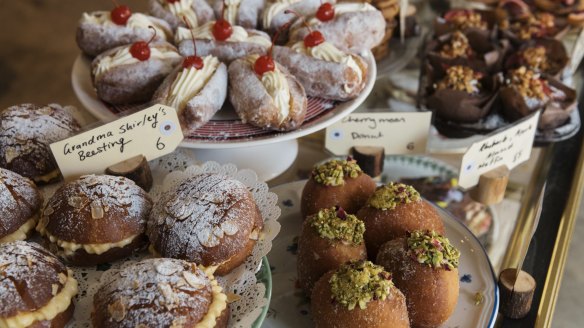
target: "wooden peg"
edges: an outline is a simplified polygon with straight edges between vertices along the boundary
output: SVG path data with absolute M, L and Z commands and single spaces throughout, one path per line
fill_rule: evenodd
M 148 163 L 146 159 L 143 155 L 136 156 L 106 168 L 105 173 L 111 175 L 118 176 L 122 176 L 128 178 L 132 180 L 139 186 L 145 190 L 149 191 L 153 184 L 153 180 L 150 168 Z
M 383 171 L 384 161 L 385 156 L 384 147 L 364 146 L 354 146 L 352 149 L 352 155 L 353 157 L 364 172 L 372 177 L 376 177 L 380 175 Z
M 480 176 L 478 185 L 474 188 L 470 190 L 470 195 L 472 199 L 485 205 L 490 205 L 499 203 L 503 200 L 506 188 L 508 183 L 510 171 L 506 166 L 500 166 Z
M 501 299 L 500 306 L 500 312 L 505 316 L 514 319 L 519 319 L 525 317 L 529 312 L 532 304 L 536 283 L 533 277 L 521 269 L 518 276 L 516 273 L 517 269 L 513 268 L 509 268 L 502 271 L 500 275 L 498 284 L 499 286 Z

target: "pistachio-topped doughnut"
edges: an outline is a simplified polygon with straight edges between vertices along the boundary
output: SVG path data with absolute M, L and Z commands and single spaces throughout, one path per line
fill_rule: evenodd
M 66 267 L 53 255 L 36 244 L 22 241 L 9 242 L 11 243 L 0 244 L 0 327 L 21 328 L 27 327 L 40 328 L 63 328 L 74 314 L 73 298 L 78 292 L 77 280 L 73 277 L 73 272 Z
M 350 158 L 344 160 L 340 160 L 336 159 L 328 161 L 320 165 L 315 166 L 302 192 L 301 205 L 301 210 L 303 218 L 309 215 L 317 213 L 321 209 L 335 206 L 339 206 L 343 208 L 349 213 L 355 213 L 365 202 L 375 189 L 375 182 L 366 174 L 361 169 L 354 159 Z
M 151 243 L 151 250 L 163 257 L 182 259 L 208 267 L 216 267 L 215 274 L 220 275 L 226 274 L 244 262 L 251 253 L 263 227 L 263 219 L 253 196 L 243 183 L 230 177 L 218 174 L 206 173 L 188 178 L 179 183 L 161 196 L 154 206 L 148 225 L 147 233 Z
M 127 266 L 120 270 L 105 272 L 102 284 L 94 297 L 93 304 L 92 322 L 94 327 L 108 328 L 137 327 L 176 327 L 189 328 L 226 327 L 229 317 L 229 310 L 226 296 L 215 278 L 196 264 L 176 259 L 160 258 L 156 259 L 147 259 Z
M 347 213 L 341 208 L 334 207 L 321 210 L 317 213 L 306 218 L 298 244 L 298 256 L 297 260 L 298 278 L 300 285 L 309 297 L 313 287 L 320 277 L 329 271 L 336 269 L 346 262 L 353 260 L 366 260 L 366 250 L 363 236 L 365 229 L 364 223 L 355 216 Z
M 42 198 L 35 184 L 29 179 L 21 176 L 11 171 L 0 168 L 0 243 L 4 243 L 19 240 L 24 240 L 34 229 L 38 220 L 40 211 L 42 204 Z
M 405 297 L 394 285 L 392 281 L 392 275 L 383 268 L 368 261 L 359 260 L 342 265 L 339 269 L 327 272 L 316 284 L 312 294 L 311 308 L 316 327 L 320 328 L 337 327 L 364 327 L 373 328 L 390 327 L 395 328 L 410 327 Z
M 146 243 L 144 232 L 146 228 L 146 222 L 152 206 L 152 202 L 148 194 L 138 186 L 130 179 L 105 175 L 87 175 L 64 185 L 54 194 L 46 205 L 36 228 L 48 243 L 51 250 L 67 261 L 76 265 L 92 265 L 107 262 L 126 257 Z
M 430 203 L 422 199 L 417 191 L 411 186 L 400 183 L 391 182 L 386 185 L 378 187 L 373 194 L 368 200 L 365 206 L 357 212 L 357 216 L 364 221 L 366 227 L 365 236 L 365 241 L 369 257 L 374 259 L 380 246 L 387 241 L 404 236 L 410 231 L 419 230 L 434 230 L 440 233 L 444 233 L 444 227 L 440 216 Z
M 417 230 L 404 237 L 387 242 L 381 248 L 377 257 L 377 263 L 392 272 L 395 285 L 402 291 L 405 296 L 412 326 L 425 327 L 435 327 L 440 325 L 450 317 L 456 307 L 459 291 L 458 269 L 460 253 L 444 236 L 433 231 L 425 231 Z

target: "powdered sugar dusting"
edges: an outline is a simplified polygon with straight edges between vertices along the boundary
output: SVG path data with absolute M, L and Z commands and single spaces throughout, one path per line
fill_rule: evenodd
M 15 231 L 35 214 L 40 208 L 42 204 L 41 196 L 38 190 L 32 181 L 8 170 L 0 168 L 0 238 L 1 238 Z
M 118 270 L 111 270 L 104 273 L 101 279 L 102 285 L 94 297 L 95 307 L 102 311 L 106 309 L 110 321 L 116 321 L 118 327 L 134 328 L 142 324 L 148 327 L 169 327 L 181 322 L 198 322 L 205 314 L 212 300 L 211 283 L 205 273 L 194 264 L 185 261 L 170 259 L 148 259 L 135 263 L 129 263 Z
M 60 282 L 59 275 L 67 275 L 67 268 L 55 257 L 37 244 L 17 241 L 0 245 L 0 317 L 10 317 L 15 315 L 19 312 L 36 310 L 48 303 L 53 296 L 53 285 L 56 285 L 57 293 L 63 288 L 64 283 Z

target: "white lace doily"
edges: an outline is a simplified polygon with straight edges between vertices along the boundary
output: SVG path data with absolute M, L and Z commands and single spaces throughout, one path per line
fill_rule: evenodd
M 278 206 L 277 196 L 268 190 L 267 183 L 259 181 L 254 171 L 246 169 L 240 171 L 232 164 L 221 165 L 215 162 L 207 162 L 203 164 L 193 165 L 195 161 L 191 151 L 180 149 L 171 154 L 150 162 L 154 180 L 154 186 L 150 193 L 154 201 L 158 200 L 158 195 L 186 178 L 202 173 L 216 173 L 233 177 L 246 185 L 252 194 L 261 212 L 264 222 L 264 227 L 262 236 L 255 246 L 251 255 L 246 262 L 227 275 L 218 279 L 228 297 L 234 301 L 230 305 L 231 316 L 228 327 L 251 327 L 269 301 L 265 297 L 266 288 L 263 283 L 257 281 L 255 274 L 261 266 L 262 259 L 271 249 L 273 240 L 280 230 L 280 225 L 277 220 L 281 211 Z M 99 279 L 105 271 L 119 269 L 133 261 L 140 260 L 151 256 L 144 251 L 129 258 L 112 263 L 89 267 L 71 267 L 79 284 L 79 293 L 76 297 L 74 319 L 66 326 L 70 328 L 91 327 L 91 316 L 93 297 L 99 286 Z M 41 188 L 42 193 L 46 202 L 61 184 L 54 184 Z

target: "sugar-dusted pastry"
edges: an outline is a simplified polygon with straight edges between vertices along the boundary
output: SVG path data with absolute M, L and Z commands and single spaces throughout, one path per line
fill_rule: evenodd
M 345 160 L 333 159 L 314 167 L 306 184 L 303 189 L 301 199 L 301 212 L 303 219 L 310 215 L 317 213 L 320 209 L 338 206 L 342 208 L 349 213 L 355 213 L 365 204 L 376 188 L 376 183 L 370 176 L 363 172 L 356 161 L 352 157 Z
M 182 64 L 177 66 L 174 70 L 164 81 L 153 96 L 153 102 L 167 105 L 176 108 L 184 134 L 189 134 L 209 121 L 222 106 L 227 94 L 227 67 L 217 57 L 210 55 L 200 57 L 196 55 L 185 57 Z
M 166 42 L 152 42 L 151 38 L 149 42 L 139 41 L 129 45 L 117 47 L 102 53 L 93 60 L 91 67 L 93 82 L 99 98 L 106 102 L 113 104 L 123 104 L 145 102 L 151 99 L 153 94 L 165 78 L 182 59 L 173 45 Z
M 381 245 L 390 240 L 405 236 L 409 232 L 416 230 L 432 230 L 442 234 L 444 233 L 444 226 L 440 216 L 430 203 L 420 197 L 419 193 L 411 186 L 400 183 L 391 183 L 378 187 L 374 193 L 368 200 L 365 206 L 356 213 L 357 217 L 364 221 L 366 229 L 365 234 L 365 241 L 369 258 L 375 259 Z
M 347 263 L 336 270 L 330 271 L 317 282 L 313 290 L 311 300 L 311 310 L 316 328 L 358 327 L 377 328 L 391 327 L 396 328 L 409 328 L 410 324 L 405 297 L 392 282 L 392 274 L 383 268 L 368 261 L 361 260 Z
M 186 261 L 164 258 L 143 260 L 126 266 L 121 269 L 105 272 L 102 278 L 101 284 L 93 299 L 92 323 L 94 327 L 106 328 L 145 327 L 178 327 L 185 328 L 206 327 L 225 328 L 229 319 L 229 306 L 227 302 L 227 297 L 217 281 L 210 272 L 202 267 Z
M 212 55 L 218 58 L 221 62 L 229 63 L 234 60 L 252 54 L 265 54 L 271 46 L 271 41 L 268 35 L 264 32 L 258 30 L 246 29 L 240 26 L 233 25 L 223 19 L 219 19 L 194 28 L 190 31 L 186 28 L 179 27 L 176 32 L 174 43 L 178 45 L 179 53 L 184 56 L 189 56 L 194 54 L 194 45 L 197 49 L 197 53 L 201 56 Z M 195 38 L 194 44 L 190 39 Z
M 349 261 L 367 259 L 366 250 L 363 236 L 365 229 L 364 223 L 355 216 L 347 213 L 342 208 L 333 207 L 322 209 L 317 213 L 308 217 L 303 223 L 302 230 L 298 243 L 297 267 L 299 284 L 306 294 L 310 296 L 314 284 L 325 274 L 329 271 L 338 269 L 341 265 Z
M 37 187 L 31 180 L 6 169 L 0 168 L 0 204 L 3 204 L 0 208 L 0 244 L 20 240 L 24 240 L 33 232 L 39 217 L 40 210 L 42 205 L 42 197 Z
M 38 327 L 64 328 L 73 316 L 74 308 L 73 299 L 78 291 L 78 284 L 71 270 L 66 267 L 53 255 L 35 243 L 29 243 L 22 241 L 0 244 L 0 326 L 13 328 Z
M 202 25 L 214 19 L 214 14 L 212 9 L 208 2 L 204 0 L 149 0 L 150 13 L 154 16 L 162 19 L 168 22 L 175 31 L 178 26 L 184 26 L 184 19 L 193 27 Z
M 227 274 L 244 262 L 251 253 L 263 228 L 263 219 L 253 196 L 244 184 L 237 180 L 223 175 L 206 173 L 187 178 L 162 195 L 156 202 L 149 221 L 147 233 L 151 243 L 151 251 L 160 256 L 187 260 L 206 267 L 213 267 L 215 274 L 220 275 Z
M 336 4 L 332 4 L 329 2 L 324 2 L 316 11 L 300 21 L 299 19 L 291 28 L 290 35 L 290 41 L 303 40 L 312 30 L 320 32 L 326 40 L 338 48 L 355 52 L 360 52 L 365 50 L 369 50 L 380 44 L 385 36 L 386 28 L 386 22 L 381 12 L 370 4 L 361 2 L 343 2 Z
M 238 115 L 242 121 L 265 129 L 284 131 L 295 130 L 303 123 L 307 108 L 307 99 L 305 91 L 300 82 L 283 66 L 273 59 L 271 53 L 267 55 L 252 55 L 233 61 L 229 66 L 229 98 Z
M 126 257 L 146 244 L 144 233 L 148 216 L 153 205 L 149 195 L 132 181 L 126 178 L 103 175 L 87 175 L 65 184 L 53 195 L 45 206 L 36 229 L 46 241 L 52 251 L 68 262 L 77 265 L 92 265 L 109 262 Z
M 286 25 L 293 22 L 300 17 L 314 14 L 322 4 L 322 0 L 277 0 L 267 4 L 262 15 L 262 24 L 263 30 L 269 31 L 272 35 L 283 29 L 282 28 Z M 327 1 L 332 4 L 336 3 L 336 0 Z
M 215 16 L 227 20 L 232 25 L 236 25 L 241 26 L 247 29 L 257 29 L 260 23 L 261 17 L 266 1 L 267 0 L 215 0 L 213 7 L 215 12 Z
M 413 327 L 438 327 L 448 319 L 455 310 L 459 293 L 459 282 L 458 269 L 460 253 L 449 241 L 446 237 L 433 231 L 418 231 L 409 233 L 403 237 L 385 243 L 381 248 L 377 256 L 377 263 L 391 273 L 396 287 L 404 294 L 409 314 L 410 321 Z
M 116 47 L 129 44 L 150 38 L 151 34 L 150 26 L 156 30 L 156 35 L 153 41 L 172 41 L 173 34 L 172 29 L 168 23 L 161 19 L 140 13 L 132 13 L 127 6 L 118 6 L 111 11 L 96 11 L 87 13 L 83 13 L 78 25 L 76 35 L 76 40 L 79 47 L 84 53 L 90 56 L 96 56 L 105 51 Z
M 67 108 L 57 104 L 45 105 L 41 106 L 33 104 L 22 104 L 9 107 L 0 113 L 0 166 L 29 178 L 39 185 L 57 181 L 61 176 L 49 146 L 53 143 L 73 136 L 80 130 L 80 126 Z

